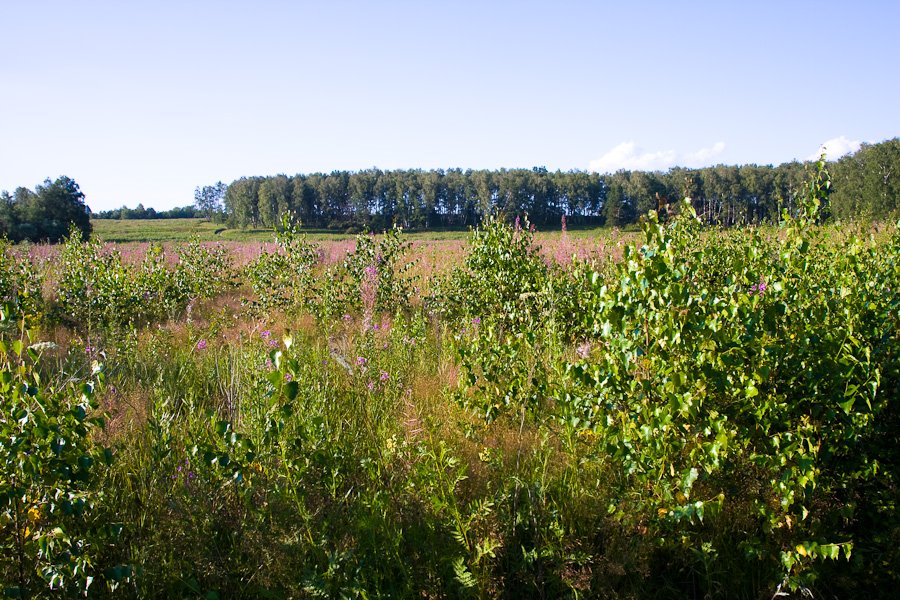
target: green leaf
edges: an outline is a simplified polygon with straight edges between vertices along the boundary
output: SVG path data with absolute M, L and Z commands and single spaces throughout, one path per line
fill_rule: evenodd
M 846 400 L 838 403 L 841 408 L 845 414 L 849 415 L 851 413 L 853 406 L 855 402 L 855 397 L 851 397 Z

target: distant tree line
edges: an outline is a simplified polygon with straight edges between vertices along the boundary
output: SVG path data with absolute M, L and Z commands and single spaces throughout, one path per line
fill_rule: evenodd
M 732 225 L 777 221 L 783 209 L 793 210 L 808 173 L 808 164 L 795 161 L 777 166 L 717 166 L 699 169 L 673 168 L 666 172 L 622 171 L 607 175 L 579 171 L 551 172 L 544 168 L 485 170 L 382 170 L 374 168 L 356 172 L 338 171 L 290 176 L 242 177 L 226 187 L 219 203 L 205 204 L 205 210 L 214 211 L 233 226 L 274 227 L 286 210 L 294 213 L 305 226 L 347 229 L 381 229 L 396 223 L 408 228 L 434 228 L 475 225 L 486 215 L 495 212 L 509 217 L 527 213 L 531 221 L 539 225 L 556 224 L 564 214 L 570 223 L 628 225 L 664 200 L 672 202 L 690 196 L 698 213 L 709 223 Z M 828 164 L 832 177 L 831 212 L 839 218 L 885 219 L 900 215 L 900 137 L 874 145 L 864 144 L 859 151 Z
M 136 208 L 131 209 L 124 206 L 120 208 L 103 211 L 99 211 L 92 214 L 92 218 L 97 219 L 120 219 L 124 220 L 159 219 L 192 218 L 201 216 L 199 210 L 193 206 L 175 207 L 169 210 L 157 211 L 152 207 L 146 208 L 142 204 L 138 204 Z
M 216 218 L 222 219 L 221 210 L 227 186 L 220 181 L 213 185 L 195 188 L 195 201 L 193 206 L 177 207 L 164 211 L 157 211 L 151 207 L 146 209 L 141 203 L 134 210 L 122 205 L 121 208 L 98 212 L 93 214 L 94 219 L 120 219 L 124 220 L 135 219 L 169 219 L 205 217 L 209 219 Z
M 20 186 L 11 194 L 6 191 L 0 192 L 0 235 L 14 242 L 28 241 L 37 242 L 58 242 L 67 236 L 72 225 L 80 232 L 83 239 L 88 239 L 92 230 L 90 219 L 90 210 L 84 202 L 84 195 L 76 182 L 68 177 L 62 176 L 53 181 L 47 179 L 33 190 Z
M 777 221 L 783 208 L 793 212 L 807 176 L 808 164 L 795 161 L 777 166 L 717 166 L 699 169 L 673 168 L 666 172 L 621 171 L 606 175 L 581 171 L 551 172 L 545 168 L 485 170 L 439 169 L 338 171 L 290 176 L 243 177 L 226 186 L 223 182 L 195 189 L 195 205 L 160 211 L 140 205 L 90 214 L 78 185 L 68 177 L 45 181 L 33 191 L 20 186 L 14 193 L 0 192 L 0 233 L 13 241 L 59 241 L 73 222 L 86 238 L 91 232 L 90 219 L 151 219 L 207 217 L 238 227 L 276 227 L 282 214 L 290 210 L 305 226 L 356 231 L 385 229 L 396 223 L 406 228 L 464 227 L 478 224 L 485 215 L 496 213 L 510 217 L 525 214 L 539 226 L 555 225 L 564 214 L 570 224 L 624 226 L 664 202 L 690 197 L 699 215 L 711 224 L 735 225 Z M 829 200 L 831 213 L 838 218 L 882 220 L 900 217 L 900 137 L 875 144 L 863 144 L 858 151 L 828 164 L 833 184 Z

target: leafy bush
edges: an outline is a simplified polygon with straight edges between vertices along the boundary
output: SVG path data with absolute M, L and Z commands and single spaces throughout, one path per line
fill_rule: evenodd
M 416 290 L 416 278 L 411 272 L 416 260 L 407 260 L 410 244 L 402 239 L 402 229 L 395 226 L 378 238 L 373 235 L 356 235 L 354 251 L 348 253 L 342 263 L 328 269 L 323 273 L 317 299 L 312 310 L 321 322 L 331 322 L 335 317 L 362 310 L 364 323 L 370 325 L 375 313 L 386 312 L 393 313 L 409 309 Z
M 900 525 L 892 509 L 900 460 L 890 431 L 898 423 L 898 336 L 897 255 L 854 239 L 846 249 L 812 241 L 824 231 L 813 227 L 819 216 L 821 176 L 816 176 L 799 220 L 786 219 L 783 238 L 776 250 L 754 230 L 743 235 L 742 243 L 729 248 L 723 263 L 715 240 L 702 239 L 690 204 L 684 203 L 682 216 L 669 228 L 658 223 L 653 212 L 644 227 L 646 242 L 640 249 L 629 248 L 615 278 L 608 283 L 596 278 L 596 300 L 585 308 L 586 324 L 595 332 L 588 358 L 568 364 L 568 374 L 557 395 L 560 416 L 597 436 L 597 444 L 622 473 L 610 511 L 623 522 L 650 526 L 662 544 L 679 543 L 701 555 L 707 565 L 734 543 L 750 561 L 762 561 L 772 578 L 780 569 L 789 588 L 812 585 L 820 569 L 813 560 L 851 558 L 851 552 L 897 554 L 862 523 L 878 522 L 895 532 Z M 708 281 L 707 264 L 728 265 L 730 271 L 720 281 Z M 875 565 L 859 560 L 853 566 L 871 575 Z M 712 518 L 719 526 L 717 539 L 703 523 Z
M 255 298 L 252 302 L 255 310 L 263 312 L 279 309 L 295 310 L 308 309 L 316 296 L 314 270 L 319 261 L 319 251 L 316 245 L 310 243 L 301 235 L 299 224 L 290 223 L 286 215 L 283 220 L 283 226 L 276 236 L 277 251 L 273 253 L 263 253 L 247 267 L 248 279 Z
M 26 318 L 29 326 L 36 326 L 40 321 L 43 315 L 44 305 L 42 294 L 42 277 L 40 272 L 28 258 L 15 254 L 5 239 L 0 239 L 0 304 L 6 306 L 4 310 L 7 324 L 12 324 L 20 317 Z
M 213 297 L 228 287 L 231 277 L 230 260 L 221 246 L 209 248 L 195 240 L 179 250 L 177 265 L 169 267 L 162 246 L 150 244 L 142 261 L 137 267 L 126 264 L 117 250 L 106 246 L 96 238 L 82 243 L 74 229 L 61 250 L 58 268 L 57 307 L 63 321 L 89 332 L 95 329 L 121 328 L 130 325 L 138 326 L 175 316 L 195 300 Z
M 41 352 L 52 344 L 39 342 L 28 345 L 28 334 L 23 328 L 18 339 L 0 341 L 0 470 L 0 578 L 8 595 L 26 597 L 42 589 L 87 590 L 96 576 L 94 559 L 98 552 L 98 541 L 113 534 L 115 529 L 103 529 L 93 520 L 102 497 L 93 484 L 102 468 L 111 461 L 111 453 L 94 442 L 93 435 L 104 423 L 95 395 L 95 388 L 102 380 L 102 367 L 96 365 L 88 381 L 71 381 L 59 389 L 50 388 L 42 381 L 37 368 Z

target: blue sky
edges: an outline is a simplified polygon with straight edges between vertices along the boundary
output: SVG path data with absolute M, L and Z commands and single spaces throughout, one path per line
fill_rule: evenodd
M 0 0 L 0 191 L 65 175 L 77 180 L 93 211 L 142 204 L 160 209 L 192 204 L 194 187 L 251 175 L 295 174 L 346 169 L 543 167 L 565 170 L 665 169 L 672 165 L 773 164 L 812 156 L 828 140 L 830 155 L 900 135 L 900 35 L 900 3 L 894 2 L 436 2 L 224 2 L 71 2 Z

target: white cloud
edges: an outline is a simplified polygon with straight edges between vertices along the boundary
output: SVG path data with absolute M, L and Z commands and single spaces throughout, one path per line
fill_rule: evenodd
M 590 161 L 589 170 L 600 173 L 611 173 L 621 169 L 650 171 L 667 169 L 674 166 L 695 167 L 705 166 L 724 151 L 726 145 L 721 141 L 708 148 L 702 148 L 694 152 L 680 154 L 673 150 L 646 152 L 632 141 L 619 144 L 600 158 Z
M 695 152 L 684 155 L 683 162 L 681 166 L 692 167 L 706 166 L 716 157 L 723 153 L 725 149 L 725 142 L 718 142 L 710 148 L 703 148 Z
M 807 157 L 807 160 L 818 160 L 821 154 L 825 153 L 828 160 L 835 160 L 847 154 L 857 151 L 861 145 L 861 141 L 855 140 L 851 140 L 843 135 L 824 142 L 819 148 L 817 152 Z

